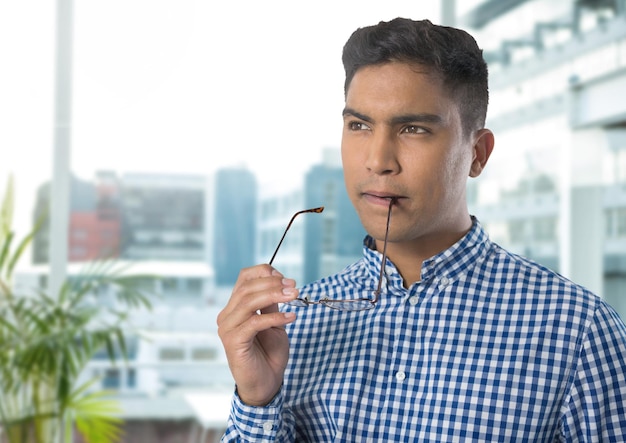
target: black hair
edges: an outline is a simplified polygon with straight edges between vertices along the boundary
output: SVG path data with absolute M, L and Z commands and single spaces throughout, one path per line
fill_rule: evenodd
M 342 59 L 346 75 L 344 89 L 345 94 L 355 74 L 363 66 L 382 64 L 391 61 L 396 61 L 419 64 L 428 68 L 441 79 L 450 96 L 459 106 L 464 133 L 468 134 L 484 127 L 488 102 L 488 70 L 481 51 L 472 35 L 460 29 L 432 24 L 429 20 L 416 21 L 404 18 L 397 18 L 387 22 L 382 21 L 376 25 L 360 28 L 354 31 L 344 46 Z

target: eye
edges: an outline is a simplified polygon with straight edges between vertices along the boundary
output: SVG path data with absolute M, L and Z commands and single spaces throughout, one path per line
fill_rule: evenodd
M 410 125 L 403 128 L 402 131 L 404 133 L 416 134 L 420 134 L 429 133 L 427 129 L 420 126 L 412 125 Z
M 367 124 L 360 121 L 349 121 L 347 125 L 348 129 L 352 131 L 357 131 L 368 130 L 370 129 L 368 125 Z

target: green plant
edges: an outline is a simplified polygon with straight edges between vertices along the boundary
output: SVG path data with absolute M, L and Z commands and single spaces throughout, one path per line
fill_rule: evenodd
M 129 310 L 140 307 L 150 308 L 148 297 L 138 289 L 148 276 L 128 275 L 127 270 L 117 268 L 113 262 L 94 263 L 78 278 L 66 279 L 58 294 L 49 295 L 43 289 L 19 294 L 14 292 L 12 279 L 15 266 L 31 241 L 38 226 L 18 243 L 11 228 L 13 213 L 13 183 L 10 178 L 0 210 L 0 422 L 3 432 L 0 438 L 11 443 L 30 443 L 71 442 L 74 426 L 88 443 L 113 443 L 121 436 L 121 422 L 118 405 L 107 393 L 93 390 L 95 379 L 81 384 L 79 376 L 97 351 L 104 349 L 114 364 L 117 350 L 126 357 L 125 323 Z M 103 286 L 112 288 L 117 300 L 117 308 L 106 308 L 98 304 L 93 295 Z

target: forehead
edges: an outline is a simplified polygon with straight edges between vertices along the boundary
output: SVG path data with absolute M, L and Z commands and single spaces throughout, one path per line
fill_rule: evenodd
M 451 108 L 457 108 L 447 93 L 441 78 L 430 69 L 422 65 L 394 61 L 360 68 L 355 74 L 346 92 L 346 106 L 368 112 L 420 112 L 427 111 L 442 114 L 450 113 Z
M 396 80 L 405 77 L 410 77 L 415 75 L 419 76 L 428 77 L 428 80 L 434 83 L 441 83 L 440 76 L 432 67 L 416 63 L 393 60 L 370 65 L 366 65 L 359 68 L 354 74 L 346 90 L 346 94 L 356 79 L 358 81 L 365 77 L 369 78 L 378 77 L 382 80 L 384 78 L 390 79 L 395 78 Z

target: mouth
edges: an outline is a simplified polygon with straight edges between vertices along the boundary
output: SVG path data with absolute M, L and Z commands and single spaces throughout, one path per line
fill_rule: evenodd
M 396 205 L 400 202 L 398 201 L 405 198 L 405 197 L 395 194 L 383 192 L 371 191 L 366 191 L 361 193 L 361 195 L 366 201 L 376 205 L 382 205 L 388 207 L 391 201 L 393 201 L 393 204 Z

